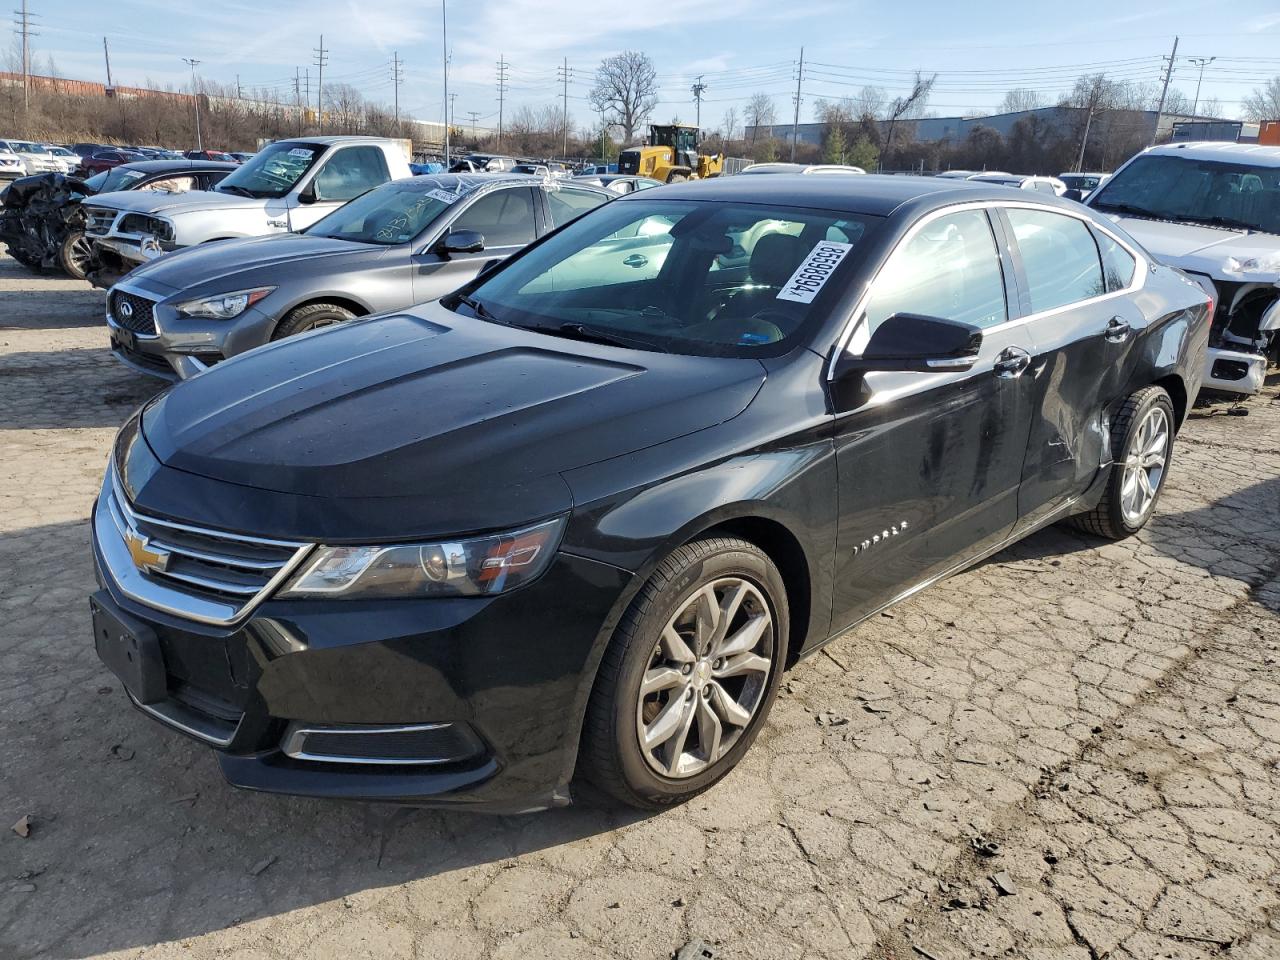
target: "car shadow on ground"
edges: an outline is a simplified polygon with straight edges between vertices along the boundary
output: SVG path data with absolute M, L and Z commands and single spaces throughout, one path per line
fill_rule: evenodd
M 16 329 L 70 329 L 102 327 L 104 338 L 106 334 L 104 293 L 100 291 L 71 289 L 13 291 L 0 289 L 0 331 Z M 60 297 L 59 310 L 56 314 L 48 312 L 49 297 L 55 293 Z
M 5 430 L 94 427 L 119 427 L 135 409 L 167 386 L 165 381 L 143 375 L 123 366 L 104 347 L 0 353 L 0 396 L 4 403 L 3 426 Z

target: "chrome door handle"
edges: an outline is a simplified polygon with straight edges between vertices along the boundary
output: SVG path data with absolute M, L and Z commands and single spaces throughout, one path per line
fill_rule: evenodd
M 1119 316 L 1111 318 L 1108 323 L 1103 337 L 1109 342 L 1116 343 L 1123 342 L 1128 336 L 1131 330 L 1130 324 Z
M 1031 356 L 1029 352 L 1022 348 L 1014 346 L 1005 349 L 997 358 L 994 364 L 994 370 L 997 376 L 1006 379 L 1018 378 L 1030 366 Z
M 633 254 L 622 260 L 623 264 L 634 268 L 641 268 L 648 264 L 648 258 L 640 254 Z

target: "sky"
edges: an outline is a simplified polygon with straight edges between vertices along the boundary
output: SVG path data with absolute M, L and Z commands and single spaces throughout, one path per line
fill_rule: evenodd
M 454 122 L 465 126 L 474 111 L 481 125 L 497 125 L 496 61 L 509 63 L 508 109 L 560 102 L 559 68 L 570 67 L 569 110 L 578 128 L 595 120 L 586 97 L 599 59 L 627 48 L 649 53 L 658 69 L 661 98 L 653 119 L 694 121 L 691 86 L 700 75 L 704 84 L 702 127 L 718 128 L 728 107 L 742 112 L 756 91 L 773 95 L 780 123 L 791 119 L 801 47 L 805 56 L 801 120 L 809 120 L 816 100 L 854 95 L 866 84 L 882 86 L 891 97 L 906 90 L 916 68 L 939 75 L 928 111 L 939 116 L 994 112 L 1009 87 L 1030 87 L 1052 102 L 1081 74 L 1104 71 L 1112 78 L 1157 83 L 1176 34 L 1180 39 L 1172 84 L 1193 99 L 1199 68 L 1190 58 L 1217 57 L 1205 67 L 1200 98 L 1220 100 L 1225 115 L 1236 116 L 1247 93 L 1280 73 L 1280 12 L 1267 3 L 1232 7 L 1231 16 L 1213 16 L 1225 6 L 1208 0 L 1133 0 L 1123 5 L 1095 0 L 1004 2 L 920 0 L 910 4 L 810 0 L 803 5 L 775 0 L 710 0 L 704 3 L 592 3 L 585 0 L 446 0 Z M 276 91 L 280 99 L 292 101 L 295 69 L 311 65 L 322 33 L 328 57 L 324 80 L 352 84 L 373 100 L 392 103 L 392 58 L 404 61 L 400 108 L 423 121 L 443 119 L 442 0 L 278 0 L 267 4 L 233 0 L 193 3 L 182 0 L 27 0 L 37 33 L 31 42 L 36 73 L 52 58 L 61 77 L 104 81 L 103 38 L 108 40 L 114 81 L 123 85 L 189 86 L 191 74 L 182 57 L 196 58 L 204 80 Z

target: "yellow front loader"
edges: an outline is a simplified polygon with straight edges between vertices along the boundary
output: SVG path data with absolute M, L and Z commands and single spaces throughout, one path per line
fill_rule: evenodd
M 650 136 L 647 144 L 622 150 L 619 159 L 619 173 L 646 176 L 668 183 L 719 176 L 724 168 L 722 154 L 702 155 L 698 153 L 699 130 L 694 126 L 676 125 L 655 125 L 650 127 Z

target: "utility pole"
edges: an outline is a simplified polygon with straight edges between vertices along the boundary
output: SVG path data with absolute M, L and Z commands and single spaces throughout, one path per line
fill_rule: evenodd
M 455 123 L 455 118 L 456 100 L 459 95 L 455 92 L 448 95 L 448 102 L 447 125 L 450 130 Z
M 468 111 L 468 116 L 470 121 L 473 144 L 476 139 L 476 125 L 479 118 L 479 114 L 478 111 Z
M 24 104 L 24 111 L 29 110 L 30 66 L 30 37 L 37 34 L 32 28 L 31 18 L 38 15 L 28 12 L 27 0 L 21 0 L 21 9 L 13 11 L 17 18 L 14 22 L 21 34 L 21 53 L 23 80 Z
M 113 83 L 111 75 L 108 41 L 105 35 L 103 39 L 104 52 L 104 56 L 106 68 L 106 87 L 107 91 L 113 90 Z
M 297 135 L 301 136 L 303 124 L 302 92 L 301 75 L 301 67 L 295 67 L 295 78 L 294 82 L 295 92 L 295 101 L 297 125 Z
M 804 48 L 801 47 L 799 65 L 797 76 L 797 87 L 794 106 L 792 137 L 790 158 L 793 163 L 795 158 L 800 110 L 802 99 L 802 85 L 804 69 Z
M 394 116 L 396 133 L 399 134 L 400 128 L 399 99 L 399 92 L 400 86 L 403 80 L 403 61 L 399 60 L 398 55 L 398 51 L 393 51 L 392 77 L 394 88 Z
M 324 45 L 323 36 L 321 33 L 319 47 L 314 49 L 315 57 L 315 62 L 318 68 L 317 99 L 317 117 L 319 133 L 323 134 L 323 69 L 327 62 L 327 51 Z
M 197 144 L 197 150 L 203 150 L 202 134 L 200 116 L 199 94 L 197 84 L 195 68 L 201 61 L 191 58 L 181 58 L 191 67 L 192 81 L 192 97 L 195 109 L 195 120 Z
M 444 142 L 444 162 L 446 172 L 450 168 L 451 139 L 451 133 L 449 121 L 449 77 L 450 55 L 447 37 L 447 0 L 441 0 L 442 24 L 443 80 L 445 119 Z
M 1077 162 L 1075 168 L 1076 172 L 1083 172 L 1083 168 L 1085 151 L 1089 136 L 1094 109 L 1092 104 L 1087 107 L 1086 122 Z
M 497 62 L 497 82 L 499 113 L 497 150 L 502 150 L 504 127 L 504 105 L 509 65 L 500 53 L 500 58 Z
M 1151 145 L 1154 145 L 1158 138 L 1160 126 L 1169 87 L 1175 65 L 1179 38 L 1175 36 L 1171 54 L 1168 58 L 1164 75 L 1162 90 L 1156 114 L 1155 123 L 1151 139 Z
M 563 120 L 562 159 L 567 159 L 567 148 L 569 121 L 567 102 L 567 91 L 573 68 L 568 68 L 566 56 L 562 67 L 558 68 L 559 75 L 557 79 L 563 82 Z
M 1189 62 L 1198 66 L 1199 70 L 1195 96 L 1192 113 L 1193 117 L 1197 115 L 1198 104 L 1205 68 L 1210 63 L 1216 60 L 1216 56 L 1204 58 L 1188 58 Z
M 700 118 L 700 114 L 702 95 L 706 89 L 706 84 L 704 84 L 702 75 L 699 75 L 695 83 L 691 88 L 696 107 L 696 125 L 700 131 L 701 127 Z

